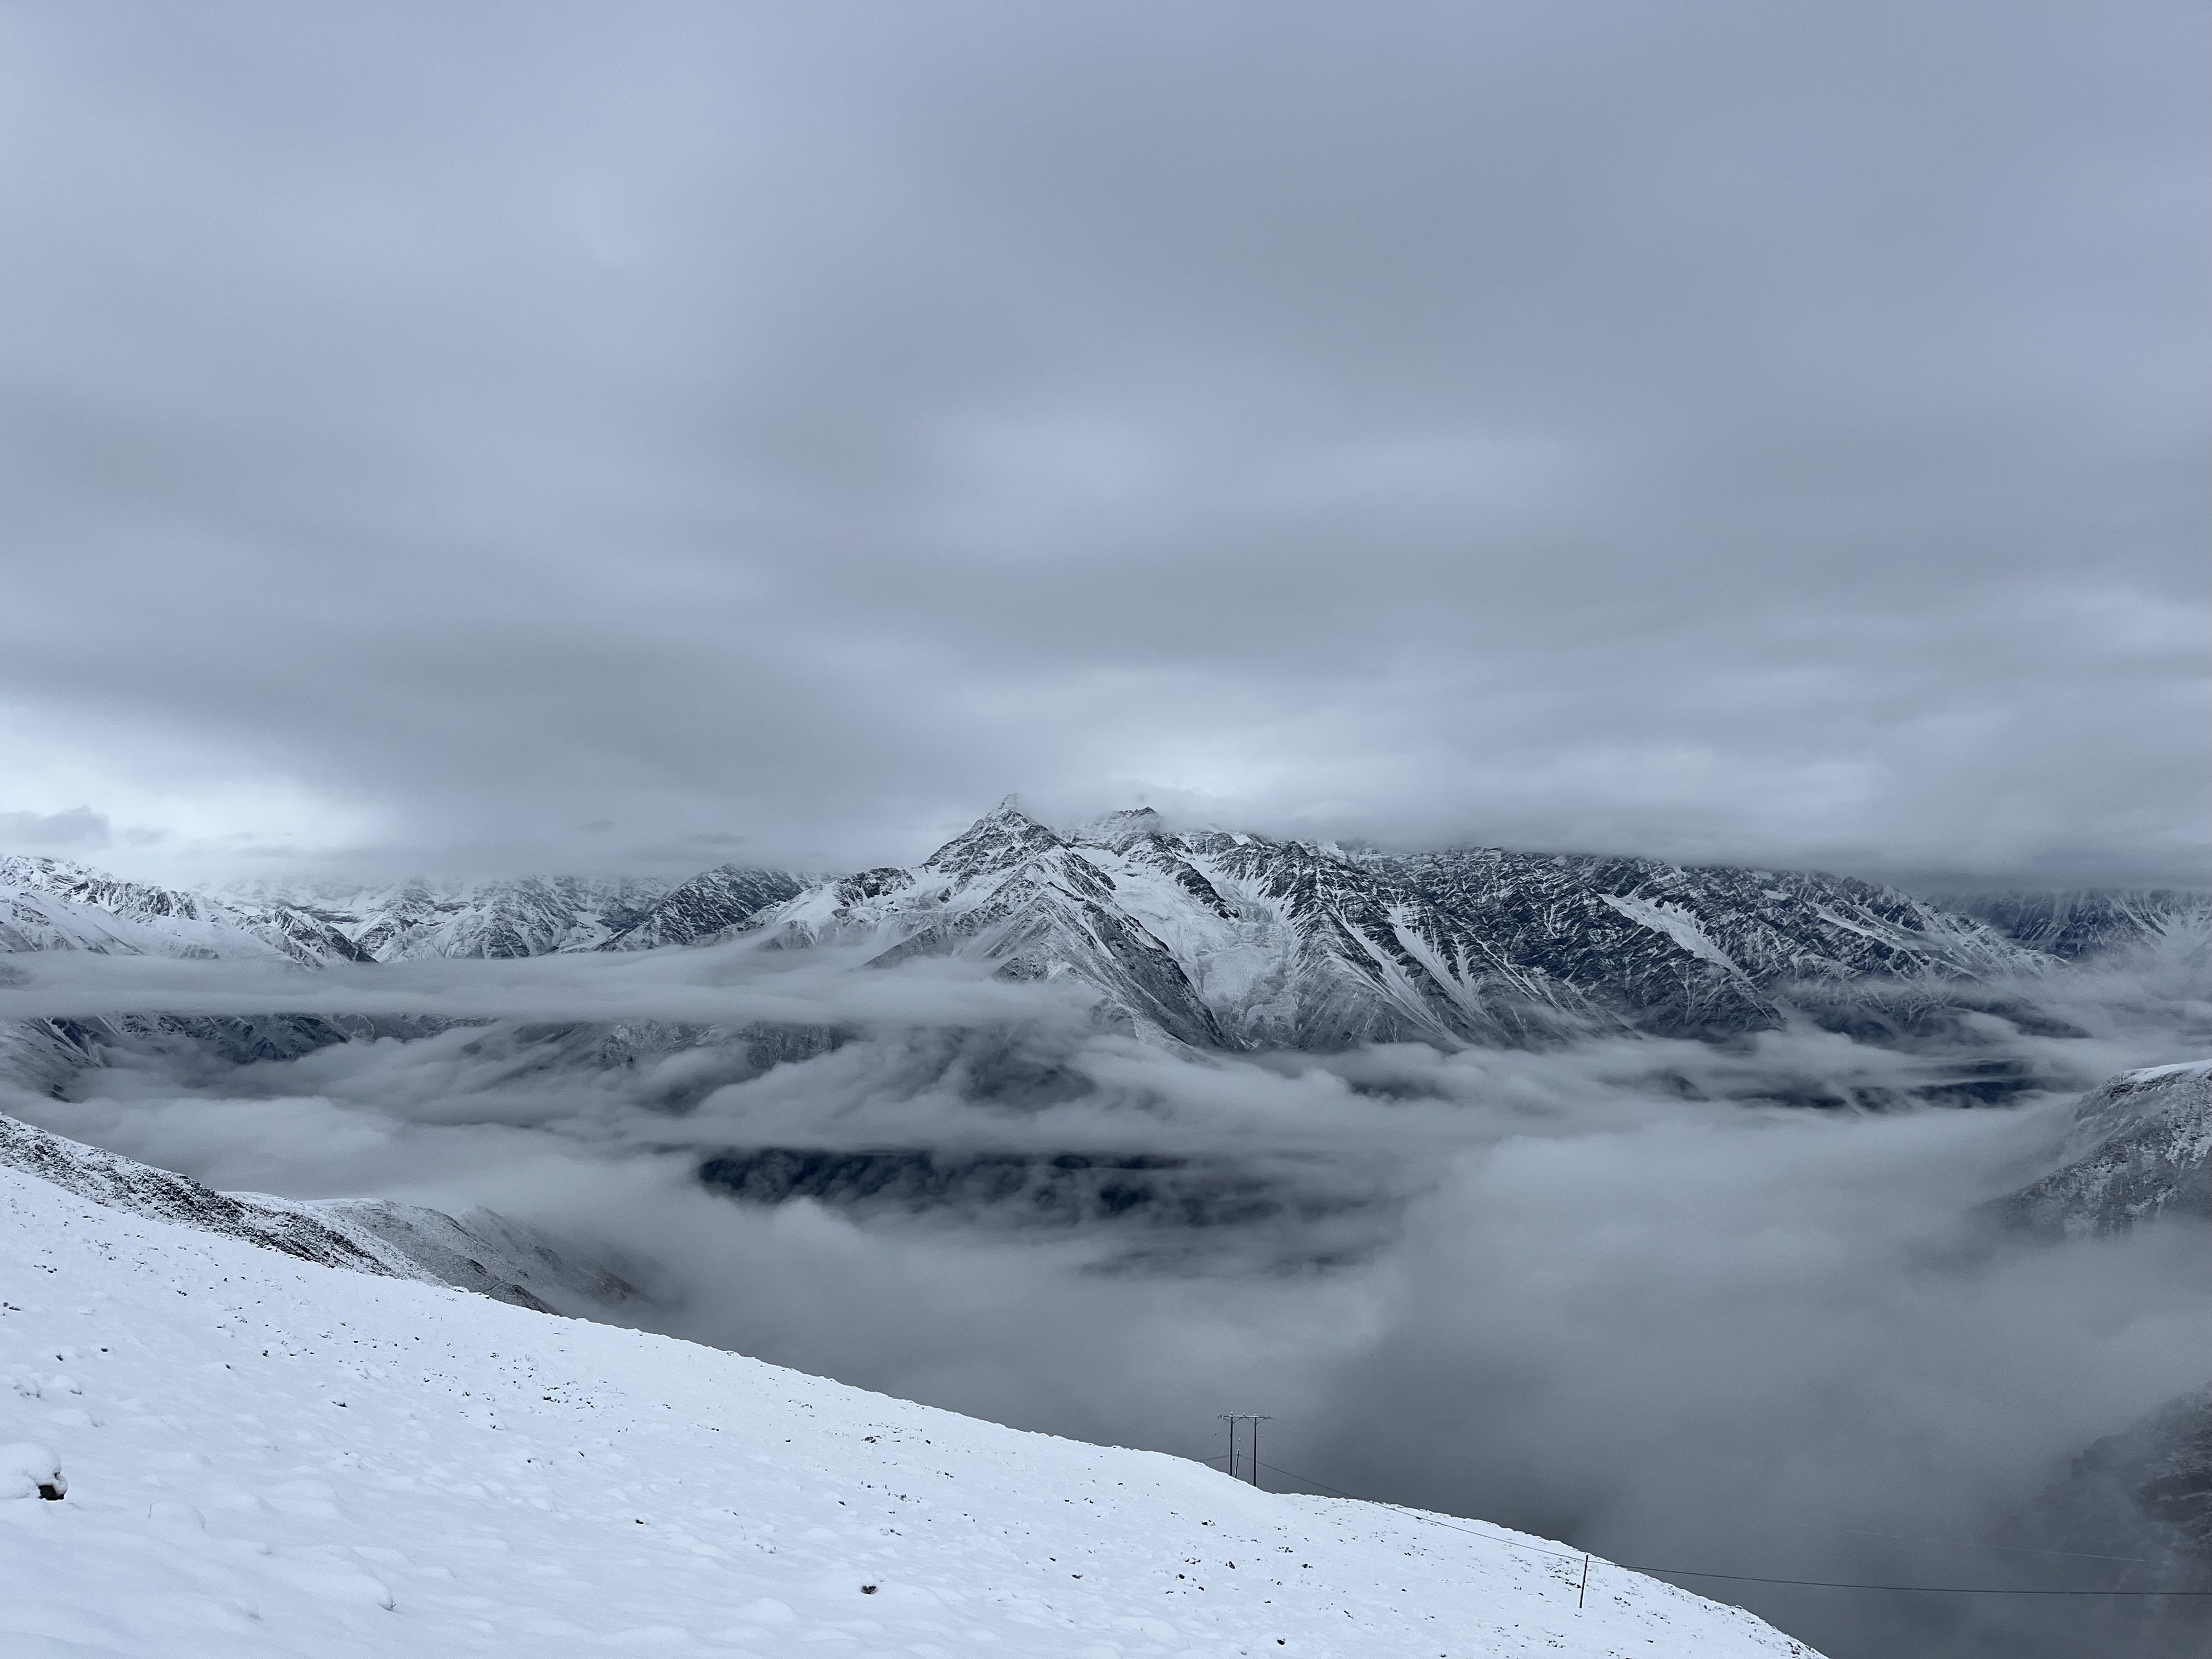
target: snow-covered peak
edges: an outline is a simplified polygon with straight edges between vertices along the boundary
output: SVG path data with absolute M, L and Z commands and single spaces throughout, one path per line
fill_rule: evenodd
M 1010 795 L 959 836 L 942 846 L 924 860 L 921 868 L 964 883 L 1004 872 L 1065 844 L 1059 836 L 1022 810 L 1014 796 Z
M 699 944 L 746 924 L 763 909 L 795 896 L 802 889 L 802 882 L 787 873 L 732 864 L 701 873 L 658 897 L 629 925 L 613 933 L 597 946 L 602 951 L 651 949 L 666 945 Z
M 1097 845 L 1123 851 L 1135 841 L 1163 831 L 1166 822 L 1156 810 L 1146 805 L 1110 811 L 1079 828 L 1070 838 L 1079 843 Z

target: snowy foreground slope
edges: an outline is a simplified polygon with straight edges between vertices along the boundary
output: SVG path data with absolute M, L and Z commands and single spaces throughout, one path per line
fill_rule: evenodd
M 1132 1656 L 1808 1656 L 1809 1650 L 1742 1613 L 1598 1562 L 1578 1613 L 1573 1564 L 1368 1504 L 1261 1494 L 1193 1462 L 1027 1435 L 671 1340 L 537 1314 L 460 1291 L 304 1263 L 248 1243 L 109 1209 L 21 1172 L 0 1170 L 0 1649 L 15 1659 L 267 1656 L 884 1655 Z M 59 1465 L 65 1498 L 42 1502 L 26 1472 Z

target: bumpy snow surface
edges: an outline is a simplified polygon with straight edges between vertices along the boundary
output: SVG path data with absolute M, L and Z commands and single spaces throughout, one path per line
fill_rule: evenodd
M 457 1291 L 301 1263 L 249 1244 L 106 1208 L 22 1173 L 0 1172 L 0 1649 L 13 1659 L 488 1655 L 1036 1656 L 1632 1656 L 1705 1659 L 1810 1652 L 1748 1615 L 1597 1562 L 1577 1612 L 1579 1562 L 1529 1552 L 1559 1547 L 1490 1529 L 1449 1531 L 1407 1511 L 1260 1493 L 1193 1462 L 1019 1433 L 677 1341 L 528 1312 Z

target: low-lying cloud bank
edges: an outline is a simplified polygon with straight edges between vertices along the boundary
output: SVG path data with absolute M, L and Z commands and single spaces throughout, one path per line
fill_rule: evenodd
M 1267 1461 L 1345 1490 L 1498 1518 L 1652 1565 L 1877 1583 L 2105 1584 L 2100 1563 L 1975 1550 L 2082 1445 L 2212 1376 L 2205 1237 L 2181 1223 L 2056 1248 L 2007 1237 L 1978 1208 L 2036 1173 L 2075 1089 L 2122 1067 L 2212 1054 L 2212 1012 L 2185 954 L 2038 982 L 2025 1024 L 1986 1015 L 1935 1054 L 1804 1030 L 1726 1047 L 1613 1037 L 1529 1053 L 1389 1046 L 1333 1056 L 1195 1056 L 1099 1032 L 1066 988 L 1000 983 L 941 962 L 857 974 L 841 960 L 744 947 L 296 974 L 224 963 L 39 959 L 0 991 L 0 1019 L 160 1009 L 202 1015 L 289 1011 L 480 1021 L 241 1066 L 155 1047 L 80 1077 L 66 1099 L 11 1093 L 0 1109 L 228 1188 L 490 1206 L 651 1259 L 664 1276 L 670 1330 L 1015 1424 L 1208 1456 L 1224 1411 L 1267 1412 Z M 1835 1654 L 2160 1651 L 2110 1606 L 1700 1585 L 1744 1597 Z M 739 1203 L 696 1178 L 704 1161 L 767 1148 L 926 1166 L 915 1180 L 769 1206 Z M 1961 1042 L 2044 1082 L 2007 1109 L 1810 1109 L 1775 1101 L 1903 1100 L 1960 1062 Z M 1081 1176 L 1097 1203 L 1039 1206 L 1037 1194 Z M 814 1034 L 781 1052 L 761 1044 L 770 1027 Z M 993 1184 L 1008 1170 L 1044 1172 L 1009 1194 Z

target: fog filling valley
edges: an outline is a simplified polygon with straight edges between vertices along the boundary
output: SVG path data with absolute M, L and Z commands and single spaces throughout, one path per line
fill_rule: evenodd
M 1206 1056 L 1098 1031 L 1079 998 L 944 960 L 853 975 L 842 951 L 781 952 L 744 943 L 633 956 L 424 962 L 307 973 L 231 963 L 43 956 L 11 963 L 0 1018 L 129 1009 L 374 1015 L 396 1032 L 242 1066 L 157 1044 L 80 1074 L 58 1099 L 12 1091 L 0 1110 L 231 1190 L 396 1197 L 455 1212 L 480 1205 L 620 1252 L 653 1299 L 641 1323 L 874 1389 L 1038 1430 L 1206 1458 L 1222 1450 L 1218 1412 L 1265 1413 L 1269 1484 L 1310 1483 L 1528 1528 L 1634 1565 L 1797 1579 L 1965 1584 L 2054 1583 L 2050 1560 L 1984 1549 L 2080 1449 L 2212 1374 L 2202 1236 L 2179 1220 L 2057 1246 L 2007 1233 L 1978 1207 L 2041 1172 L 2078 1093 L 2114 1071 L 2212 1053 L 2199 957 L 2185 947 L 1996 988 L 2029 1016 L 1970 1015 L 1948 1041 L 1913 1053 L 1799 1029 L 1715 1044 L 1613 1036 L 1528 1051 L 1381 1045 L 1337 1055 Z M 1698 1580 L 1838 1654 L 2067 1652 L 2138 1611 L 1958 1596 L 1876 1596 Z M 2032 1085 L 1993 1107 L 1923 1103 L 1967 1059 L 2010 1060 Z M 658 1056 L 627 1066 L 574 1064 L 578 1043 L 672 1030 Z

